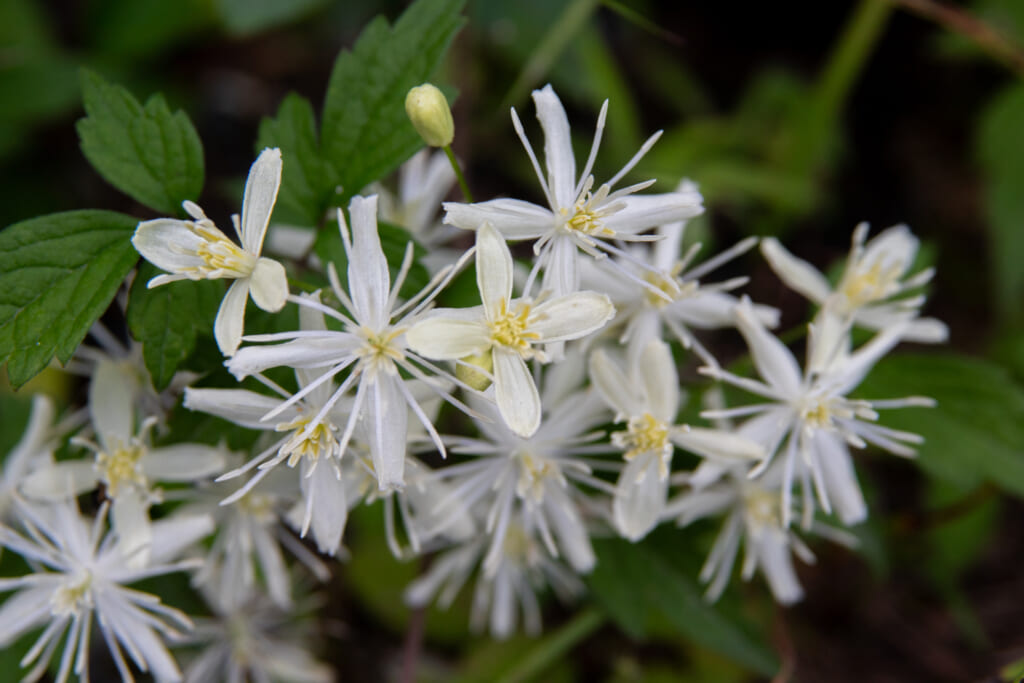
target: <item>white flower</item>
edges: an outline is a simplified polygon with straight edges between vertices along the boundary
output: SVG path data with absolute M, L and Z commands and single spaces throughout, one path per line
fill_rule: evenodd
M 136 567 L 144 566 L 148 561 L 153 539 L 148 511 L 151 504 L 160 500 L 160 492 L 154 486 L 155 481 L 190 482 L 221 472 L 226 461 L 222 450 L 210 446 L 186 443 L 156 448 L 148 446 L 148 434 L 155 422 L 155 418 L 146 419 L 137 430 L 136 426 L 131 377 L 125 375 L 119 363 L 107 361 L 97 364 L 89 391 L 89 410 L 98 443 L 75 439 L 95 452 L 95 460 L 68 460 L 40 467 L 22 481 L 21 492 L 31 499 L 53 501 L 79 495 L 103 483 L 106 498 L 112 501 L 111 512 L 112 521 L 128 563 Z
M 407 333 L 409 347 L 431 359 L 454 360 L 490 352 L 493 359 L 493 380 L 496 402 L 501 416 L 515 433 L 527 438 L 537 430 L 541 417 L 541 402 L 526 360 L 536 358 L 543 362 L 547 356 L 537 347 L 542 344 L 580 338 L 602 327 L 614 314 L 614 308 L 606 295 L 586 291 L 535 301 L 529 298 L 512 299 L 513 264 L 510 252 L 501 235 L 487 223 L 477 230 L 476 274 L 482 305 L 466 309 L 437 309 L 427 318 L 415 324 Z
M 741 544 L 746 544 L 741 573 L 746 582 L 760 567 L 776 600 L 783 605 L 790 605 L 804 597 L 793 564 L 792 553 L 810 565 L 815 561 L 813 553 L 780 518 L 780 507 L 783 503 L 778 487 L 777 466 L 759 480 L 750 481 L 742 468 L 722 470 L 724 475 L 718 482 L 696 491 L 688 490 L 669 502 L 664 511 L 666 517 L 677 517 L 680 527 L 698 519 L 727 514 L 718 537 L 701 571 L 700 579 L 709 585 L 706 596 L 709 600 L 717 600 L 726 587 Z M 809 530 L 852 548 L 857 544 L 855 536 L 814 521 Z
M 893 400 L 852 400 L 845 395 L 857 387 L 874 364 L 904 336 L 904 325 L 895 325 L 878 334 L 868 343 L 821 372 L 808 367 L 803 373 L 790 351 L 764 328 L 753 312 L 750 302 L 745 298 L 736 309 L 737 325 L 747 343 L 755 366 L 763 381 L 744 378 L 718 368 L 702 368 L 702 372 L 768 399 L 767 403 L 701 413 L 706 417 L 756 416 L 739 426 L 739 433 L 764 445 L 770 455 L 751 474 L 757 476 L 782 453 L 782 522 L 789 525 L 793 482 L 798 475 L 802 483 L 804 524 L 809 526 L 814 510 L 811 482 L 825 512 L 831 512 L 833 505 L 844 524 L 855 524 L 867 517 L 867 509 L 857 481 L 847 445 L 862 448 L 871 443 L 898 455 L 913 456 L 915 451 L 907 445 L 921 443 L 921 436 L 876 425 L 877 409 L 911 406 L 933 406 L 935 401 L 920 396 Z M 812 325 L 808 345 L 808 358 L 834 356 L 814 348 L 821 342 Z
M 656 340 L 649 343 L 629 376 L 610 360 L 601 349 L 591 355 L 590 370 L 592 380 L 607 403 L 617 411 L 616 422 L 627 422 L 627 430 L 613 433 L 612 443 L 623 450 L 627 463 L 619 478 L 613 503 L 613 516 L 617 530 L 632 542 L 641 539 L 660 521 L 666 500 L 674 445 L 704 457 L 715 459 L 754 459 L 763 457 L 764 451 L 758 444 L 725 431 L 675 424 L 680 402 L 679 380 L 669 347 L 663 342 Z
M 181 673 L 162 640 L 179 635 L 177 629 L 191 627 L 185 614 L 164 605 L 154 596 L 124 586 L 139 580 L 195 567 L 195 561 L 170 562 L 185 548 L 212 531 L 212 521 L 206 517 L 175 517 L 153 524 L 153 565 L 143 570 L 131 567 L 109 533 L 100 540 L 105 523 L 105 506 L 90 529 L 73 502 L 61 502 L 39 514 L 24 506 L 22 519 L 29 532 L 28 538 L 0 526 L 0 544 L 19 554 L 37 568 L 35 572 L 21 577 L 0 579 L 0 591 L 17 591 L 0 606 L 0 647 L 8 646 L 23 633 L 46 623 L 45 630 L 21 662 L 24 667 L 36 663 L 25 680 L 36 680 L 45 672 L 63 637 L 64 645 L 56 680 L 63 683 L 73 670 L 84 682 L 88 680 L 88 659 L 93 616 L 123 681 L 133 681 L 124 651 L 141 671 L 149 672 L 161 683 L 181 681 Z
M 32 411 L 22 437 L 12 450 L 3 457 L 3 466 L 0 472 L 0 525 L 17 515 L 10 510 L 18 501 L 18 488 L 23 478 L 38 468 L 53 464 L 52 452 L 56 445 L 53 423 L 54 411 L 53 402 L 44 394 L 35 394 L 33 398 Z
M 283 266 L 275 260 L 260 256 L 264 239 L 281 180 L 281 155 L 279 149 L 265 149 L 251 167 L 244 193 L 241 222 L 236 215 L 232 217 L 241 242 L 241 248 L 226 237 L 195 203 L 188 201 L 182 204 L 193 220 L 182 220 L 163 218 L 140 223 L 131 242 L 145 259 L 171 273 L 152 278 L 147 286 L 152 287 L 182 279 L 234 279 L 218 311 L 215 324 L 215 336 L 221 352 L 230 357 L 237 349 L 243 332 L 245 306 L 250 293 L 257 306 L 271 313 L 283 308 L 288 292 L 287 277 Z
M 762 239 L 761 250 L 778 276 L 789 286 L 840 319 L 844 325 L 848 321 L 872 330 L 884 330 L 894 325 L 904 324 L 903 338 L 910 341 L 930 343 L 944 342 L 948 337 L 948 330 L 945 324 L 933 318 L 917 318 L 919 310 L 925 300 L 925 296 L 906 296 L 928 283 L 934 275 L 934 268 L 928 268 L 904 279 L 916 256 L 919 243 L 906 225 L 897 225 L 889 228 L 865 243 L 869 227 L 867 223 L 860 223 L 853 232 L 851 250 L 838 287 L 834 291 L 825 276 L 809 263 L 795 257 L 773 238 Z M 833 340 L 822 340 L 824 347 L 832 348 Z M 823 331 L 827 332 L 832 325 L 822 324 Z
M 456 178 L 453 169 L 444 152 L 425 149 L 421 150 L 401 166 L 399 172 L 397 195 L 381 191 L 379 204 L 380 218 L 384 221 L 402 226 L 424 245 L 433 247 L 446 237 L 437 217 L 442 201 L 454 185 Z
M 350 204 L 353 232 L 351 239 L 342 212 L 338 213 L 339 227 L 348 259 L 348 295 L 341 287 L 332 266 L 329 270 L 333 292 L 346 311 L 337 311 L 309 298 L 291 298 L 294 303 L 316 310 L 340 322 L 344 330 L 314 329 L 249 337 L 254 341 L 286 341 L 282 344 L 244 347 L 225 364 L 239 380 L 271 367 L 286 366 L 310 371 L 310 381 L 298 392 L 263 416 L 263 422 L 273 419 L 348 368 L 348 375 L 321 405 L 315 416 L 296 437 L 308 440 L 334 405 L 355 386 L 346 425 L 337 443 L 337 453 L 345 451 L 358 423 L 362 420 L 381 490 L 402 488 L 406 439 L 407 405 L 444 453 L 440 438 L 399 372 L 401 368 L 459 407 L 461 403 L 449 395 L 446 384 L 426 374 L 446 374 L 407 348 L 405 334 L 412 320 L 427 304 L 461 264 L 441 270 L 419 295 L 399 306 L 398 293 L 412 262 L 412 244 L 408 247 L 400 272 L 393 286 L 378 234 L 376 220 L 376 197 L 356 197 Z
M 566 112 L 550 85 L 533 93 L 538 118 L 544 131 L 546 175 L 542 170 L 514 109 L 512 113 L 513 124 L 527 151 L 548 202 L 547 207 L 512 199 L 499 199 L 473 204 L 445 203 L 445 222 L 461 228 L 474 230 L 489 222 L 508 240 L 539 239 L 533 248 L 539 257 L 531 275 L 541 268 L 544 272 L 542 288 L 560 296 L 579 290 L 578 250 L 600 261 L 609 253 L 628 258 L 612 241 L 652 239 L 638 234 L 648 229 L 693 217 L 703 212 L 701 195 L 694 190 L 655 195 L 636 195 L 638 191 L 650 187 L 654 180 L 613 191 L 615 184 L 629 172 L 660 136 L 660 132 L 648 139 L 634 157 L 610 180 L 593 192 L 595 182 L 591 172 L 603 131 L 608 102 L 601 109 L 591 151 L 583 171 L 578 178 Z

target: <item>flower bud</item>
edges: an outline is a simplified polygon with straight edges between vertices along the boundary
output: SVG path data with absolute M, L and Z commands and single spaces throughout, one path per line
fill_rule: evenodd
M 436 87 L 428 82 L 409 90 L 405 100 L 405 108 L 408 116 L 417 132 L 430 147 L 445 147 L 451 144 L 454 134 L 454 124 L 450 108 L 444 94 Z
M 483 353 L 462 358 L 456 367 L 456 378 L 472 388 L 482 392 L 491 384 L 491 379 L 484 373 L 476 370 L 471 366 L 475 366 L 489 373 L 493 370 L 493 359 L 491 349 Z

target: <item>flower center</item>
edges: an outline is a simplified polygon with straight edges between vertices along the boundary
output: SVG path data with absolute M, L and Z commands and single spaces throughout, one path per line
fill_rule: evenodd
M 551 478 L 564 486 L 565 480 L 558 466 L 545 458 L 537 458 L 529 454 L 519 454 L 519 478 L 517 483 L 516 492 L 520 498 L 530 497 L 536 502 L 540 502 L 543 498 L 545 481 Z
M 338 451 L 338 440 L 333 436 L 338 428 L 328 422 L 320 422 L 309 429 L 309 424 L 313 416 L 299 418 L 277 425 L 273 430 L 277 432 L 286 432 L 292 429 L 292 434 L 281 446 L 277 451 L 278 455 L 288 455 L 288 467 L 294 467 L 304 458 L 308 458 L 312 461 L 318 460 L 320 456 L 329 457 Z
M 139 463 L 146 450 L 141 444 L 136 444 L 125 446 L 119 444 L 109 452 L 97 452 L 96 465 L 100 471 L 100 476 L 106 487 L 107 495 L 111 498 L 116 498 L 122 486 L 135 484 L 145 489 L 147 481 Z
M 92 607 L 92 576 L 87 571 L 83 576 L 71 578 L 56 589 L 51 599 L 51 613 L 55 616 L 70 616 Z
M 844 282 L 840 290 L 847 302 L 850 309 L 854 309 L 884 298 L 895 291 L 895 284 L 899 279 L 902 271 L 900 267 L 895 264 L 885 268 L 880 261 L 876 261 L 868 269 L 855 273 Z
M 270 496 L 253 493 L 248 493 L 241 498 L 235 503 L 242 512 L 262 522 L 268 522 L 275 520 L 274 509 L 274 499 Z M 289 461 L 289 465 L 293 464 Z
M 781 494 L 769 491 L 756 487 L 747 487 L 743 495 L 747 525 L 756 528 L 762 528 L 770 526 L 781 527 Z
M 672 446 L 669 440 L 669 428 L 667 424 L 647 413 L 640 416 L 630 418 L 626 432 L 617 432 L 612 435 L 612 443 L 625 450 L 624 456 L 626 460 L 631 460 L 642 454 L 652 452 L 660 456 L 659 475 L 662 479 L 668 475 L 668 466 L 672 451 Z
M 598 192 L 596 197 L 588 191 L 583 193 L 574 206 L 572 215 L 566 221 L 565 225 L 567 229 L 579 232 L 588 235 L 594 235 L 606 237 L 611 237 L 615 236 L 615 231 L 605 226 L 602 220 L 608 215 L 615 212 L 607 207 L 601 207 L 600 203 L 604 200 L 607 193 Z M 561 209 L 561 214 L 568 216 L 569 212 L 565 209 Z
M 507 528 L 502 548 L 506 560 L 521 566 L 530 566 L 536 555 L 535 544 L 521 524 L 510 522 Z
M 527 327 L 530 310 L 530 303 L 519 301 L 513 310 L 509 310 L 507 301 L 502 301 L 498 315 L 490 324 L 491 330 L 491 339 L 494 344 L 517 351 L 524 357 L 531 355 L 530 343 L 538 341 L 540 337 L 537 333 L 528 331 Z
M 654 288 L 655 292 L 650 288 L 644 288 L 645 301 L 649 306 L 659 309 L 676 300 L 692 297 L 696 294 L 699 288 L 699 283 L 693 280 L 680 283 L 676 278 L 679 270 L 678 263 L 671 273 L 667 274 L 658 272 L 645 272 L 642 279 Z
M 386 370 L 393 371 L 394 362 L 403 360 L 405 356 L 404 349 L 394 341 L 405 332 L 405 327 L 393 328 L 386 328 L 381 332 L 375 332 L 364 326 L 360 328 L 359 333 L 364 339 L 363 345 L 358 349 L 357 354 L 361 359 L 361 364 L 365 370 L 369 366 L 377 370 Z
M 196 248 L 196 254 L 204 261 L 205 266 L 198 268 L 201 275 L 210 278 L 244 278 L 250 276 L 258 260 L 256 256 L 245 251 L 229 239 L 218 229 L 212 224 L 192 223 L 193 232 L 205 240 Z

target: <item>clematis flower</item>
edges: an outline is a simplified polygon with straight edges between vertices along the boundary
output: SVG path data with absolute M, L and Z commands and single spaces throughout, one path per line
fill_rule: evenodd
M 590 364 L 591 379 L 606 402 L 617 411 L 616 422 L 627 422 L 627 430 L 612 433 L 612 443 L 623 450 L 626 463 L 617 484 L 613 501 L 613 517 L 617 531 L 634 542 L 647 535 L 661 519 L 666 502 L 674 445 L 706 458 L 725 462 L 764 457 L 764 449 L 753 441 L 722 430 L 675 424 L 681 397 L 678 376 L 668 345 L 658 339 L 649 343 L 628 376 L 600 349 L 592 354 Z
M 406 335 L 410 348 L 427 357 L 440 360 L 455 360 L 488 352 L 492 353 L 494 393 L 499 412 L 512 431 L 525 438 L 536 432 L 541 420 L 541 401 L 533 378 L 526 363 L 528 359 L 548 360 L 543 351 L 537 347 L 543 344 L 580 338 L 602 327 L 614 314 L 615 309 L 606 295 L 588 291 L 578 292 L 547 299 L 511 298 L 513 285 L 513 262 L 508 247 L 499 232 L 487 223 L 477 231 L 476 274 L 482 305 L 466 309 L 437 309 L 430 316 L 412 326 Z
M 601 109 L 591 150 L 583 172 L 577 177 L 568 119 L 559 98 L 549 85 L 532 93 L 545 138 L 544 146 L 546 174 L 542 171 L 516 112 L 512 110 L 513 124 L 530 158 L 548 203 L 546 207 L 515 199 L 497 199 L 473 204 L 445 203 L 445 222 L 461 228 L 475 230 L 488 222 L 508 240 L 538 239 L 533 248 L 538 256 L 529 283 L 540 269 L 544 272 L 541 288 L 561 297 L 579 289 L 579 251 L 613 268 L 618 264 L 604 259 L 609 254 L 617 255 L 643 268 L 648 267 L 614 245 L 612 241 L 649 240 L 653 238 L 639 234 L 651 228 L 700 215 L 703 211 L 701 194 L 692 188 L 667 194 L 641 195 L 635 194 L 653 184 L 653 180 L 616 190 L 612 189 L 641 159 L 660 136 L 660 131 L 648 139 L 634 157 L 610 180 L 594 191 L 595 181 L 591 173 L 603 133 L 608 101 Z M 626 277 L 636 280 L 636 276 L 625 270 Z
M 89 681 L 88 660 L 94 619 L 124 683 L 134 681 L 124 652 L 141 671 L 150 672 L 159 683 L 182 681 L 181 673 L 164 643 L 192 625 L 182 612 L 162 604 L 157 597 L 125 586 L 130 583 L 199 566 L 200 561 L 173 561 L 183 550 L 209 533 L 214 526 L 208 517 L 176 516 L 153 524 L 154 549 L 151 566 L 141 569 L 132 567 L 111 535 L 103 535 L 107 507 L 103 507 L 90 527 L 81 516 L 74 501 L 63 501 L 39 514 L 30 506 L 21 507 L 22 521 L 30 534 L 26 537 L 0 526 L 0 544 L 24 557 L 35 570 L 21 577 L 0 579 L 0 592 L 17 591 L 0 606 L 0 647 L 6 647 L 25 632 L 46 623 L 46 628 L 21 662 L 23 666 L 35 665 L 24 680 L 36 681 L 45 673 L 62 638 L 64 642 L 56 682 L 65 683 L 72 671 L 83 681 Z
M 249 295 L 262 310 L 273 312 L 282 309 L 288 294 L 287 275 L 281 264 L 260 254 L 281 180 L 281 153 L 277 148 L 264 150 L 251 167 L 244 193 L 241 220 L 235 214 L 232 219 L 241 242 L 240 247 L 225 236 L 194 202 L 187 201 L 182 204 L 192 220 L 161 218 L 140 223 L 132 239 L 133 245 L 145 259 L 170 273 L 151 278 L 149 288 L 184 279 L 234 279 L 219 307 L 214 327 L 218 348 L 227 356 L 233 355 L 239 345 L 243 331 L 245 306 Z

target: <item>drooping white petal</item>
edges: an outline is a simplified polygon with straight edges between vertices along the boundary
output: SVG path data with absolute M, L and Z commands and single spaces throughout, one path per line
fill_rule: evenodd
M 283 308 L 289 292 L 286 270 L 278 261 L 263 257 L 258 259 L 252 273 L 249 278 L 249 290 L 254 302 L 263 310 L 270 312 L 276 312 Z
M 919 247 L 919 241 L 905 224 L 899 224 L 890 227 L 878 234 L 865 245 L 858 265 L 869 266 L 875 264 L 881 264 L 884 270 L 892 269 L 901 274 L 905 273 L 911 267 Z
M 557 487 L 550 487 L 545 495 L 545 506 L 559 544 L 569 563 L 579 573 L 589 572 L 595 565 L 596 559 L 590 539 L 582 520 L 576 503 L 571 500 L 564 489 Z
M 349 292 L 355 307 L 354 312 L 360 323 L 379 329 L 386 323 L 387 306 L 390 290 L 390 276 L 387 262 L 382 251 L 376 219 L 377 209 L 377 196 L 365 197 L 355 196 L 350 203 L 350 213 L 352 225 L 352 247 L 348 267 Z
M 599 349 L 591 354 L 589 367 L 591 380 L 607 403 L 613 407 L 621 416 L 627 416 L 640 415 L 643 411 L 642 400 L 637 396 L 630 380 L 615 363 L 611 361 L 603 350 Z
M 139 223 L 131 241 L 136 250 L 147 260 L 161 269 L 174 273 L 204 265 L 205 261 L 197 255 L 197 249 L 204 243 L 203 239 L 189 228 L 184 221 L 167 218 L 160 218 Z
M 281 182 L 282 162 L 280 149 L 270 148 L 263 150 L 250 169 L 243 197 L 240 240 L 243 247 L 247 252 L 256 255 L 261 253 L 263 242 Z
M 51 602 L 53 598 L 53 586 L 43 585 L 20 591 L 6 598 L 0 606 L 0 646 L 9 647 L 16 636 L 32 628 L 45 622 L 51 618 Z
M 463 229 L 476 230 L 485 223 L 489 223 L 508 240 L 535 239 L 549 231 L 554 225 L 555 217 L 549 209 L 522 200 L 506 199 L 497 199 L 471 204 L 448 202 L 443 204 L 446 214 L 443 222 Z
M 528 326 L 530 331 L 538 333 L 544 342 L 564 341 L 582 337 L 603 327 L 615 314 L 615 308 L 607 296 L 596 292 L 584 291 L 548 300 L 536 306 L 530 316 Z
M 89 411 L 93 427 L 101 444 L 108 450 L 128 443 L 135 433 L 134 408 L 138 385 L 136 379 L 129 375 L 126 367 L 114 360 L 104 359 L 95 366 L 89 389 Z
M 233 356 L 237 350 L 243 333 L 245 308 L 249 293 L 249 279 L 237 279 L 230 285 L 220 306 L 215 320 L 214 331 L 218 347 L 225 356 Z
M 543 129 L 545 141 L 544 150 L 548 184 L 553 198 L 560 208 L 572 209 L 575 203 L 576 170 L 568 119 L 565 110 L 550 84 L 532 93 L 537 117 Z
M 281 344 L 244 347 L 226 362 L 227 369 L 237 378 L 241 379 L 272 367 L 284 366 L 299 367 L 322 367 L 335 364 L 352 357 L 352 353 L 362 344 L 359 338 L 349 333 L 332 331 L 320 337 L 305 337 Z
M 319 551 L 333 556 L 341 546 L 341 539 L 347 522 L 348 504 L 344 483 L 336 476 L 334 468 L 325 463 L 320 463 L 309 476 L 302 478 L 302 485 L 306 491 L 305 495 L 313 500 L 311 526 Z
M 153 564 L 158 565 L 173 561 L 192 545 L 212 533 L 215 527 L 213 518 L 209 515 L 177 514 L 157 521 L 152 524 L 152 534 L 154 541 L 150 559 Z M 125 577 L 125 582 L 133 580 Z
M 660 456 L 653 452 L 646 452 L 628 461 L 620 476 L 613 501 L 613 517 L 617 530 L 626 538 L 632 541 L 638 541 L 649 533 L 658 522 L 665 507 L 669 479 L 659 477 Z
M 777 239 L 769 237 L 761 240 L 760 247 L 762 253 L 778 277 L 788 286 L 813 302 L 821 304 L 827 299 L 831 291 L 831 286 L 822 273 L 809 263 L 792 255 L 789 251 L 785 249 Z
M 796 576 L 785 530 L 773 527 L 764 530 L 764 535 L 753 541 L 757 544 L 756 552 L 764 574 L 775 598 L 780 604 L 789 605 L 799 601 L 803 596 L 803 591 Z
M 118 547 L 128 567 L 135 569 L 148 565 L 152 543 L 152 530 L 148 512 L 149 504 L 143 492 L 133 485 L 121 488 L 111 507 L 111 519 L 113 528 L 118 537 Z
M 477 282 L 483 307 L 488 319 L 493 320 L 500 315 L 501 310 L 510 300 L 513 284 L 513 261 L 508 247 L 500 233 L 487 222 L 477 230 L 476 272 Z
M 400 489 L 404 486 L 404 465 L 406 446 L 408 411 L 404 397 L 397 383 L 402 381 L 398 375 L 387 375 L 380 372 L 370 386 L 366 404 L 366 431 L 379 487 L 381 491 Z
M 496 346 L 493 350 L 493 362 L 495 397 L 500 414 L 512 431 L 523 437 L 528 437 L 535 433 L 540 424 L 541 414 L 541 404 L 538 391 L 525 361 L 518 353 Z
M 222 389 L 186 388 L 183 405 L 190 410 L 203 412 L 218 416 L 250 429 L 264 429 L 273 428 L 272 424 L 260 421 L 262 417 L 280 405 L 280 400 L 250 391 L 238 389 Z M 280 421 L 287 421 L 296 417 L 291 412 L 281 416 Z
M 658 339 L 649 343 L 641 356 L 638 369 L 642 381 L 647 404 L 650 413 L 659 420 L 670 424 L 674 421 L 678 410 L 680 394 L 678 374 L 668 345 Z
M 452 360 L 483 352 L 491 345 L 489 331 L 482 319 L 474 321 L 448 317 L 448 309 L 438 311 L 438 315 L 422 320 L 411 327 L 406 334 L 406 340 L 410 349 L 427 357 L 440 360 Z
M 544 270 L 542 284 L 542 290 L 546 290 L 555 296 L 564 296 L 575 292 L 579 289 L 580 275 L 578 249 L 574 240 L 567 234 L 556 234 L 551 239 L 547 248 L 541 255 Z
M 750 460 L 762 458 L 765 454 L 764 448 L 756 442 L 728 431 L 696 427 L 691 427 L 686 430 L 673 430 L 670 434 L 671 440 L 681 448 L 705 457 L 718 459 L 725 458 L 745 459 Z
M 816 430 L 812 438 L 812 447 L 815 451 L 829 500 L 843 524 L 848 526 L 860 523 L 867 518 L 868 510 L 857 479 L 849 449 L 835 434 L 822 430 Z

